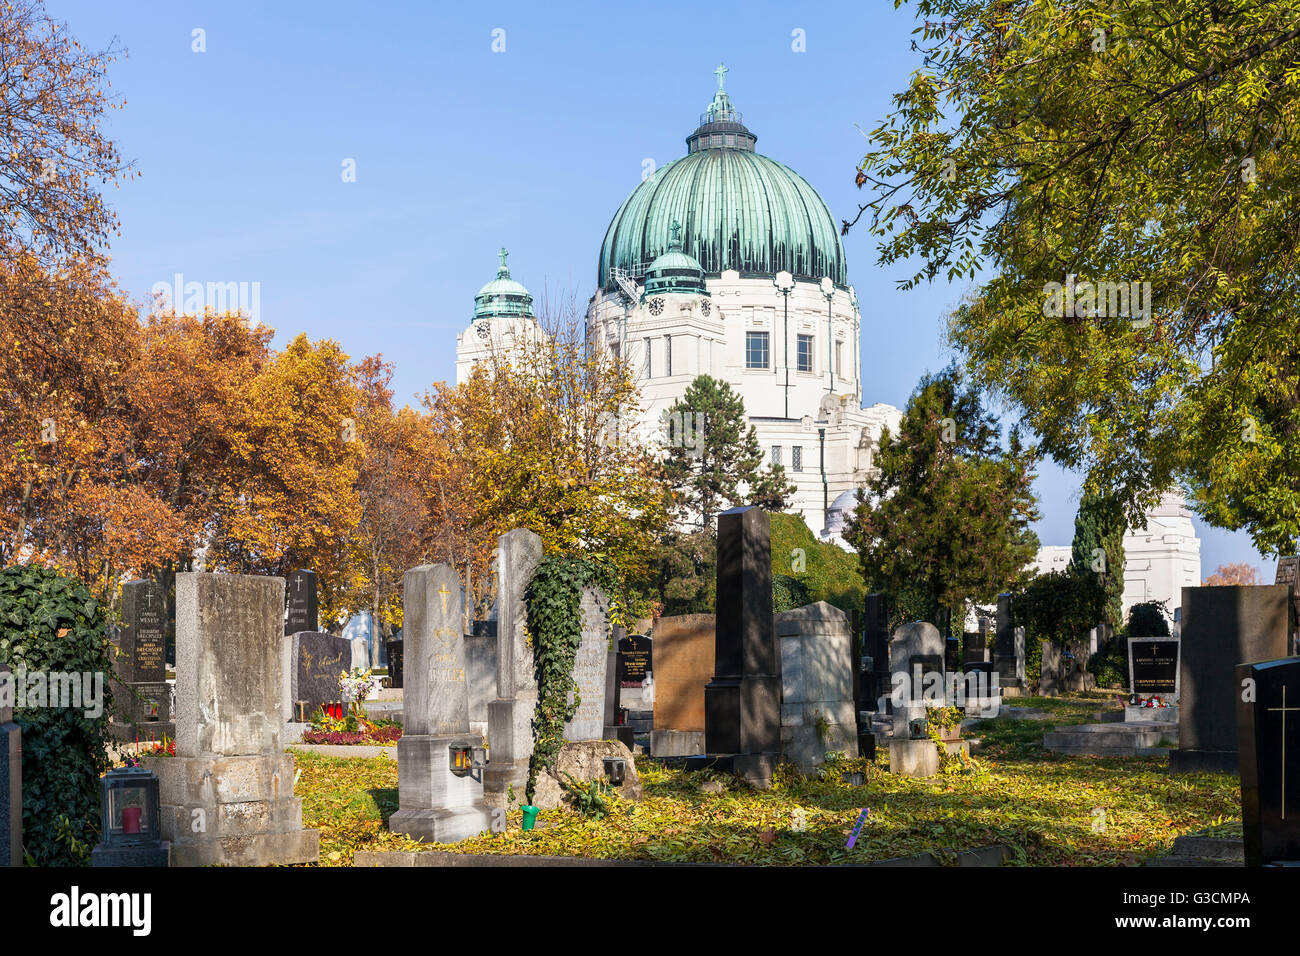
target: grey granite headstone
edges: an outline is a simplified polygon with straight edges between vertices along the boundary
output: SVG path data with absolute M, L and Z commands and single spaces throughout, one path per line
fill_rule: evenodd
M 854 710 L 852 638 L 848 614 L 824 601 L 777 614 L 774 621 L 781 652 L 782 704 L 782 748 L 786 758 L 807 774 L 825 763 L 825 753 L 830 751 L 846 752 L 851 758 L 858 755 L 856 714 Z
M 282 642 L 285 651 L 282 660 L 282 674 L 288 680 L 287 699 L 290 707 L 285 720 L 298 721 L 300 706 L 304 718 L 309 721 L 324 704 L 341 702 L 342 694 L 339 684 L 341 675 L 349 670 L 351 650 L 350 641 L 340 636 L 317 632 L 300 632 L 286 636 Z
M 467 665 L 467 674 L 469 682 L 469 716 L 471 732 L 479 737 L 486 738 L 488 734 L 488 705 L 496 696 L 496 663 L 497 641 L 495 622 L 475 621 L 473 633 L 465 638 Z M 485 624 L 491 624 L 490 632 L 479 626 Z
M 291 573 L 286 581 L 287 611 L 285 625 L 285 634 L 292 634 L 300 632 L 316 632 L 319 626 L 318 615 L 317 576 L 315 572 L 307 570 L 299 570 Z
M 13 720 L 13 706 L 14 688 L 12 675 L 7 665 L 0 665 L 0 867 L 15 867 L 23 865 L 22 841 L 22 773 L 21 730 Z
M 399 809 L 389 820 L 389 830 L 426 841 L 448 843 L 470 838 L 489 828 L 491 816 L 483 801 L 481 776 L 452 773 L 450 749 L 457 746 L 481 747 L 481 741 L 470 737 L 468 681 L 462 611 L 464 593 L 455 571 L 446 564 L 412 568 L 404 577 L 404 630 L 406 677 L 404 696 L 405 732 L 398 745 Z
M 579 705 L 572 719 L 565 724 L 563 735 L 566 741 L 602 740 L 605 723 L 605 704 L 609 658 L 608 613 L 608 600 L 598 588 L 584 588 L 581 595 L 582 639 L 575 657 L 573 677 L 579 688 Z
M 944 694 L 945 662 L 945 640 L 937 627 L 929 622 L 910 622 L 895 629 L 889 647 L 889 663 L 891 679 L 891 699 L 893 707 L 893 727 L 895 739 L 909 737 L 908 722 L 926 717 L 926 691 L 930 688 L 932 697 L 937 686 L 940 697 Z
M 1291 601 L 1287 585 L 1183 588 L 1179 678 L 1179 749 L 1170 753 L 1170 772 L 1238 772 L 1237 706 L 1239 696 L 1235 670 L 1238 664 L 1279 659 L 1291 655 Z
M 260 865 L 316 862 L 319 854 L 319 833 L 303 829 L 301 800 L 293 796 L 294 761 L 284 750 L 284 685 L 282 667 L 284 579 L 276 577 L 190 572 L 176 576 L 177 725 L 175 758 L 156 758 L 147 763 L 158 774 L 163 839 L 170 842 L 173 866 Z
M 505 808 L 512 792 L 517 802 L 523 801 L 533 746 L 532 727 L 538 695 L 532 652 L 526 640 L 526 617 L 525 590 L 542 558 L 543 550 L 541 538 L 530 530 L 516 529 L 498 538 L 496 698 L 488 704 L 489 741 L 492 756 L 484 775 L 484 798 L 489 806 Z

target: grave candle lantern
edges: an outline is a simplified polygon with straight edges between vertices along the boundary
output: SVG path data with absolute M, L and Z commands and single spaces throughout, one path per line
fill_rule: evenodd
M 610 782 L 613 786 L 618 787 L 622 785 L 625 778 L 626 768 L 625 761 L 621 758 L 611 757 L 607 757 L 603 759 L 605 773 Z
M 458 777 L 463 777 L 469 774 L 473 768 L 473 748 L 470 743 L 463 741 L 458 741 L 449 746 L 450 764 L 451 772 Z
M 160 840 L 159 782 L 155 773 L 136 767 L 122 767 L 109 772 L 101 779 L 102 844 L 110 848 L 131 847 L 157 844 Z

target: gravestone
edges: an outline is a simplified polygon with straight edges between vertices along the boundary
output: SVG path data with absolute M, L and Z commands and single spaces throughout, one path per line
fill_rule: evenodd
M 989 663 L 989 655 L 986 636 L 983 632 L 965 632 L 963 636 L 962 671 L 970 670 Z
M 166 601 L 162 590 L 155 582 L 142 580 L 125 583 L 122 587 L 122 622 L 115 639 L 117 650 L 113 661 L 115 684 L 113 718 L 110 722 L 110 733 L 119 739 L 174 737 L 176 731 L 171 712 L 171 689 L 165 678 L 165 657 L 167 622 Z
M 617 678 L 620 689 L 632 689 L 641 688 L 653 669 L 652 647 L 653 643 L 650 638 L 642 635 L 632 635 L 621 638 L 618 643 L 618 659 Z
M 0 867 L 17 867 L 23 865 L 22 838 L 22 773 L 21 729 L 13 720 L 13 702 L 16 696 L 12 675 L 8 666 L 0 664 Z
M 1239 745 L 1245 863 L 1252 867 L 1285 862 L 1300 866 L 1300 657 L 1256 663 L 1242 663 L 1236 667 L 1238 741 Z
M 651 754 L 655 756 L 684 756 L 704 753 L 705 703 L 704 688 L 712 676 L 715 652 L 715 615 L 700 614 L 663 617 L 654 625 L 653 634 L 655 653 L 653 720 L 651 735 Z
M 1061 691 L 1064 663 L 1062 649 L 1055 641 L 1040 641 L 1041 650 L 1040 655 L 1040 675 L 1038 685 L 1038 696 L 1054 697 L 1059 695 Z
M 1292 623 L 1292 654 L 1300 654 L 1300 556 L 1281 556 L 1279 560 L 1275 577 L 1275 584 L 1289 586 L 1291 590 L 1291 599 L 1293 612 Z
M 890 631 L 888 624 L 888 612 L 886 596 L 881 594 L 867 594 L 864 600 L 864 627 L 862 653 L 863 659 L 859 664 L 864 685 L 861 694 L 864 708 L 879 709 L 881 700 L 888 697 L 890 676 L 888 667 Z
M 147 759 L 146 764 L 158 774 L 163 839 L 172 843 L 172 866 L 261 865 L 317 862 L 320 848 L 318 831 L 302 829 L 302 800 L 293 796 L 294 760 L 283 748 L 284 718 L 281 641 L 284 610 L 284 579 L 275 577 L 189 572 L 176 575 L 177 712 L 176 757 Z
M 349 669 L 351 649 L 350 641 L 342 637 L 319 632 L 300 632 L 285 636 L 282 640 L 282 677 L 285 683 L 286 720 L 292 722 L 309 722 L 323 705 L 340 702 L 343 696 L 339 686 L 340 676 Z
M 582 638 L 574 660 L 573 677 L 578 686 L 578 706 L 572 718 L 565 723 L 563 735 L 566 741 L 600 740 L 604 736 L 607 678 L 609 669 L 608 600 L 599 588 L 584 587 L 581 594 Z M 575 699 L 571 691 L 570 704 Z
M 287 600 L 287 611 L 284 632 L 287 636 L 299 632 L 317 632 L 318 625 L 317 576 L 315 572 L 307 570 L 299 570 L 291 573 L 288 577 L 286 586 Z
M 386 642 L 386 651 L 388 663 L 388 675 L 390 679 L 389 687 L 395 689 L 402 689 L 404 682 L 404 642 L 401 638 Z
M 1174 699 L 1178 697 L 1179 657 L 1179 638 L 1135 637 L 1128 640 L 1130 692 L 1145 698 L 1156 697 Z
M 999 675 L 999 682 L 1005 696 L 1015 696 L 1021 693 L 1027 686 L 1025 632 L 1023 627 L 1017 627 L 1014 622 L 1014 608 L 1013 597 L 1009 592 L 998 595 L 995 622 L 995 635 L 993 653 L 993 664 Z
M 488 704 L 496 695 L 496 655 L 497 643 L 496 620 L 486 621 L 479 620 L 472 623 L 470 635 L 465 639 L 468 677 L 469 681 L 469 716 L 471 732 L 485 739 L 488 735 Z
M 705 686 L 705 747 L 715 766 L 735 773 L 762 790 L 770 787 L 772 774 L 781 752 L 781 701 L 780 654 L 774 628 L 769 515 L 758 507 L 737 507 L 718 515 L 715 662 L 713 679 Z
M 811 773 L 824 764 L 826 751 L 840 751 L 851 757 L 858 757 L 858 734 L 853 692 L 854 665 L 849 617 L 845 612 L 825 602 L 817 602 L 807 606 L 776 614 L 774 624 L 780 648 L 782 699 L 781 706 L 781 741 L 784 755 L 804 773 Z
M 1286 585 L 1197 587 L 1183 589 L 1179 676 L 1179 749 L 1170 753 L 1170 772 L 1209 772 L 1232 773 L 1238 772 L 1237 701 L 1239 695 L 1235 672 L 1237 664 L 1278 659 L 1289 655 L 1291 642 L 1290 595 Z
M 945 640 L 937 627 L 927 622 L 913 622 L 901 626 L 894 631 L 889 650 L 891 680 L 892 736 L 889 741 L 889 765 L 891 773 L 907 776 L 923 777 L 932 775 L 939 770 L 939 755 L 936 744 L 924 733 L 928 707 L 946 705 Z M 959 742 L 953 745 L 944 745 L 950 750 L 968 746 Z
M 404 733 L 398 743 L 399 808 L 388 821 L 390 831 L 430 842 L 451 843 L 472 837 L 491 828 L 492 813 L 483 801 L 482 777 L 452 773 L 451 747 L 481 748 L 482 739 L 471 739 L 469 721 L 469 695 L 462 613 L 464 594 L 457 573 L 445 563 L 408 570 L 404 577 L 404 637 L 407 659 L 406 686 L 404 690 Z
M 496 676 L 495 697 L 488 705 L 489 740 L 491 757 L 484 775 L 484 798 L 488 806 L 506 808 L 512 792 L 516 803 L 523 802 L 533 746 L 532 726 L 538 695 L 531 647 L 526 642 L 526 619 L 525 590 L 543 556 L 541 537 L 526 529 L 514 529 L 498 539 Z

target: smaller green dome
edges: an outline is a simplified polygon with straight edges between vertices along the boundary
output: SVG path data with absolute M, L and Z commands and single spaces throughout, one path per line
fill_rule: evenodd
M 680 236 L 681 224 L 673 219 L 670 228 L 670 240 L 666 251 L 653 260 L 645 274 L 643 297 L 665 293 L 696 295 L 707 295 L 704 279 L 703 267 L 695 258 L 684 252 Z
M 474 319 L 512 316 L 533 317 L 532 306 L 532 298 L 525 286 L 511 278 L 506 263 L 508 253 L 503 247 L 500 251 L 500 266 L 496 278 L 483 286 L 475 297 Z

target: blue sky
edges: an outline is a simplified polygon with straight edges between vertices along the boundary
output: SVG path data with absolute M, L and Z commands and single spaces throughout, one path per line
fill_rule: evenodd
M 592 294 L 601 239 L 616 208 L 640 181 L 645 158 L 662 164 L 678 157 L 715 87 L 714 67 L 725 61 L 728 90 L 763 152 L 800 172 L 822 195 L 836 218 L 853 218 L 860 196 L 852 180 L 865 143 L 859 130 L 878 123 L 918 62 L 910 51 L 913 11 L 886 0 L 814 4 L 739 2 L 627 4 L 259 2 L 105 4 L 100 0 L 46 0 L 84 46 L 99 50 L 115 38 L 130 54 L 109 67 L 114 92 L 126 103 L 107 120 L 110 135 L 143 175 L 108 193 L 122 223 L 111 249 L 119 284 L 142 303 L 156 283 L 174 280 L 260 283 L 260 315 L 281 345 L 299 333 L 338 340 L 354 358 L 379 352 L 395 363 L 398 400 L 411 402 L 433 382 L 454 377 L 455 336 L 468 322 L 476 290 L 495 275 L 497 248 L 509 248 L 512 273 L 539 298 Z M 863 399 L 903 406 L 921 374 L 947 365 L 942 319 L 969 287 L 939 283 L 906 293 L 895 290 L 905 268 L 881 269 L 865 229 L 845 238 L 850 276 L 863 307 Z M 1039 478 L 1043 544 L 1069 544 L 1080 479 L 1046 463 Z M 1203 574 L 1228 561 L 1249 561 L 1271 581 L 1275 563 L 1256 554 L 1247 536 L 1209 529 L 1200 520 Z M 355 161 L 356 182 L 342 181 L 346 160 Z M 795 52 L 795 31 L 801 31 L 806 51 Z M 193 52 L 198 29 L 206 52 Z

